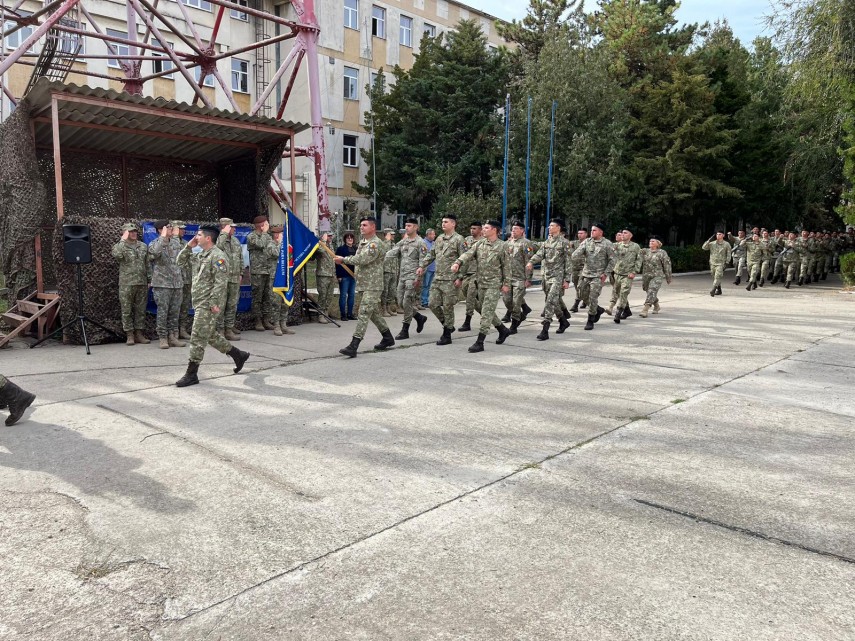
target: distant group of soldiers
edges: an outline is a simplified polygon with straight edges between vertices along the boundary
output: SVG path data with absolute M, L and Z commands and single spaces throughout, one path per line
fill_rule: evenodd
M 732 263 L 736 269 L 736 277 L 733 284 L 739 286 L 744 273 L 747 277 L 746 290 L 751 291 L 766 284 L 782 283 L 788 290 L 794 281 L 800 286 L 827 279 L 827 274 L 840 271 L 840 255 L 855 250 L 855 229 L 847 232 L 816 232 L 804 230 L 799 233 L 776 229 L 772 232 L 756 227 L 748 234 L 741 229 L 736 235 L 719 231 L 703 244 L 703 249 L 710 251 L 710 264 L 713 283 L 710 296 L 722 295 L 721 284 L 726 266 Z

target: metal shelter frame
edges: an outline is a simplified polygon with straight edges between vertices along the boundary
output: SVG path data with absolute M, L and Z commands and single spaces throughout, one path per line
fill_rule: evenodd
M 306 147 L 294 147 L 293 136 L 287 157 L 291 159 L 292 189 L 286 190 L 274 172 L 273 179 L 280 194 L 293 210 L 292 195 L 295 191 L 294 156 L 313 159 L 317 187 L 319 226 L 321 232 L 330 230 L 330 218 L 317 46 L 320 31 L 315 11 L 315 0 L 291 0 L 299 21 L 291 21 L 264 11 L 225 0 L 209 0 L 216 9 L 215 20 L 211 36 L 206 40 L 202 38 L 189 12 L 181 0 L 126 0 L 127 39 L 108 35 L 85 5 L 93 0 L 47 0 L 41 9 L 26 16 L 21 9 L 25 0 L 3 0 L 0 10 L 0 43 L 4 43 L 10 35 L 28 25 L 35 28 L 9 55 L 0 45 L 0 91 L 15 105 L 16 101 L 5 82 L 5 73 L 16 63 L 60 71 L 67 70 L 69 60 L 33 61 L 40 55 L 28 52 L 31 46 L 48 33 L 73 38 L 91 38 L 105 43 L 109 54 L 72 53 L 74 60 L 105 59 L 117 60 L 121 68 L 113 75 L 77 70 L 73 72 L 84 76 L 122 82 L 126 93 L 141 96 L 144 83 L 178 71 L 195 93 L 194 104 L 200 101 L 206 107 L 213 108 L 202 87 L 206 78 L 211 75 L 222 89 L 234 110 L 240 111 L 230 86 L 216 68 L 217 62 L 245 52 L 254 51 L 287 40 L 295 41 L 292 48 L 250 110 L 250 115 L 257 116 L 280 81 L 287 75 L 287 81 L 275 116 L 282 120 L 302 63 L 306 63 L 310 96 L 311 144 Z M 215 42 L 226 10 L 234 10 L 272 24 L 281 33 L 246 46 L 216 53 Z M 189 31 L 189 36 L 157 7 L 170 3 L 177 5 Z M 169 59 L 175 68 L 142 75 L 142 62 Z M 55 104 L 52 110 L 55 154 L 59 153 L 57 110 Z M 79 14 L 89 22 L 92 30 L 82 30 L 76 21 L 62 18 Z M 57 194 L 58 214 L 61 218 L 62 199 L 59 188 Z M 127 55 L 118 54 L 116 44 L 128 47 Z M 141 22 L 145 29 L 143 37 L 138 40 L 138 26 Z M 190 70 L 200 67 L 198 81 Z M 169 47 L 168 41 L 176 41 L 176 47 Z

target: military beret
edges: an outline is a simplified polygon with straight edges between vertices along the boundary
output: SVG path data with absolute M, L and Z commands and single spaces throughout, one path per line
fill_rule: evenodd
M 654 241 L 659 243 L 660 247 L 663 243 L 660 237 L 654 235 L 650 237 L 650 241 Z
M 165 219 L 159 219 L 152 222 L 156 230 L 160 230 L 161 229 L 169 224 L 169 221 Z
M 456 221 L 457 220 L 457 216 L 455 214 L 451 213 L 446 213 L 441 216 L 442 218 Z
M 269 228 L 269 232 L 274 234 L 276 233 L 280 233 L 284 232 L 284 225 L 274 225 Z
M 388 228 L 384 228 L 383 232 L 386 233 L 390 233 L 394 234 L 395 232 L 395 230 L 391 228 L 387 227 Z
M 584 227 L 581 227 L 576 231 L 588 233 L 588 229 Z
M 512 227 L 521 227 L 521 228 L 525 226 L 523 222 L 517 219 L 512 221 L 511 224 Z
M 268 220 L 268 217 L 265 215 L 258 215 L 260 216 L 256 216 L 253 220 L 253 224 L 262 224 Z
M 485 223 L 483 224 L 491 226 L 495 228 L 500 229 L 502 228 L 502 223 L 499 221 L 494 219 L 490 219 L 483 222 Z
M 133 223 L 127 223 L 122 226 L 122 231 L 139 231 L 139 228 L 137 224 Z
M 562 230 L 566 229 L 564 220 L 559 218 L 554 218 L 549 222 L 557 224 Z
M 470 225 L 470 227 L 481 227 L 482 225 L 483 224 L 479 221 L 473 221 Z
M 627 233 L 631 234 L 633 233 L 630 229 L 626 228 L 620 231 L 622 231 L 622 233 Z
M 417 219 L 413 217 L 408 217 L 405 222 L 411 224 L 417 224 L 418 226 L 419 222 L 418 219 Z
M 593 228 L 597 228 L 601 230 L 601 231 L 605 231 L 605 228 L 603 224 L 599 223 L 592 223 L 591 226 L 592 230 Z
M 234 223 L 233 219 L 229 218 L 221 218 L 217 221 L 221 227 L 229 225 L 230 226 L 234 225 Z
M 375 224 L 376 226 L 377 222 L 377 221 L 376 217 L 372 216 L 363 216 L 360 220 L 360 222 L 370 222 Z
M 186 228 L 186 224 L 182 221 L 178 220 L 173 220 L 169 223 L 175 228 Z

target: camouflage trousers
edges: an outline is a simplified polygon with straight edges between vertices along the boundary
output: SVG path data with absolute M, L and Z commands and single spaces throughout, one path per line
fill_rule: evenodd
M 404 312 L 403 323 L 410 323 L 415 313 L 415 307 L 421 296 L 421 285 L 416 285 L 415 279 L 402 279 L 398 282 L 397 289 L 397 302 Z
M 463 277 L 463 281 L 460 290 L 460 300 L 466 300 L 466 316 L 472 316 L 476 310 L 478 294 L 477 289 L 477 284 L 474 273 Z
M 756 261 L 754 262 L 748 262 L 748 268 L 749 282 L 755 283 L 760 277 L 761 269 L 761 261 Z
M 792 281 L 797 279 L 800 269 L 800 265 L 798 261 L 793 261 L 784 263 L 785 271 L 785 281 Z
M 815 263 L 816 261 L 815 256 L 809 255 L 804 255 L 801 260 L 800 277 L 804 278 L 808 276 L 813 274 L 815 267 Z
M 222 307 L 222 312 L 217 320 L 217 330 L 221 331 L 227 328 L 231 329 L 235 327 L 238 302 L 240 297 L 240 282 L 228 282 L 224 303 Z
M 335 276 L 318 276 L 316 277 L 318 293 L 318 305 L 325 314 L 329 314 L 329 309 L 333 299 L 336 281 Z
M 353 337 L 359 339 L 363 339 L 369 322 L 373 323 L 381 333 L 388 331 L 388 326 L 380 313 L 380 307 L 382 294 L 382 290 L 369 290 L 359 293 L 362 294 L 357 320 L 357 325 Z
M 459 293 L 458 288 L 454 286 L 454 281 L 444 280 L 440 281 L 434 280 L 430 288 L 429 295 L 429 307 L 439 321 L 445 329 L 454 329 L 455 318 L 454 311 L 454 307 L 458 300 Z
M 287 320 L 288 313 L 290 308 L 285 303 L 283 298 L 279 293 L 273 292 L 271 298 L 271 314 L 270 318 L 275 326 Z
M 270 320 L 272 312 L 272 280 L 269 274 L 251 274 L 251 291 L 252 295 L 251 310 L 251 314 L 254 320 L 258 321 L 263 319 Z
M 548 282 L 544 280 L 542 283 L 542 289 L 545 295 L 544 321 L 551 322 L 554 316 L 559 319 L 564 315 L 561 303 L 564 295 L 563 282 Z
M 1 389 L 6 385 L 7 381 L 7 380 L 4 376 L 0 375 L 0 389 Z
M 713 281 L 713 287 L 720 287 L 722 279 L 724 275 L 725 265 L 723 264 L 710 264 L 710 269 Z
M 147 285 L 132 285 L 130 286 L 120 286 L 119 293 L 123 331 L 128 332 L 145 329 L 145 319 L 147 299 Z
M 645 305 L 649 305 L 651 306 L 659 302 L 658 293 L 664 281 L 664 276 L 658 276 L 652 277 L 648 276 L 644 276 L 642 285 L 643 291 L 648 292 L 645 301 Z
M 479 334 L 488 334 L 491 326 L 496 327 L 501 326 L 501 321 L 495 312 L 502 294 L 498 284 L 494 283 L 487 286 L 478 286 L 477 291 L 477 297 L 475 305 L 475 309 L 481 316 L 481 320 L 479 330 Z
M 389 305 L 395 302 L 396 298 L 396 293 L 399 289 L 398 276 L 395 272 L 384 272 L 383 279 L 383 290 L 381 302 L 382 305 Z M 398 298 L 401 296 L 398 293 Z
M 774 260 L 773 276 L 777 276 L 783 274 L 785 270 L 782 255 L 778 255 Z
M 526 289 L 524 280 L 518 280 L 516 281 L 511 281 L 511 288 L 509 292 L 503 295 L 503 301 L 507 310 L 511 311 L 511 319 L 520 321 L 522 313 L 522 306 L 525 301 L 525 297 Z
M 772 258 L 768 258 L 761 261 L 760 277 L 764 280 L 769 280 L 772 274 L 770 273 L 774 268 Z
M 208 308 L 202 309 L 196 307 L 195 312 L 195 318 L 191 334 L 189 350 L 189 360 L 194 363 L 202 363 L 205 349 L 209 344 L 225 355 L 233 346 L 215 330 L 218 318 L 223 312 L 215 313 Z
M 575 298 L 580 298 L 578 293 L 581 286 L 580 284 L 581 278 L 582 266 L 578 267 L 574 266 L 571 276 L 571 280 L 574 289 L 577 293 Z
M 157 306 L 156 325 L 157 334 L 160 339 L 167 339 L 169 334 L 178 332 L 179 328 L 179 316 L 183 293 L 183 288 L 167 288 L 157 287 L 152 289 L 153 297 Z
M 179 328 L 189 326 L 190 322 L 189 311 L 192 305 L 192 286 L 190 283 L 186 283 L 182 289 L 182 299 L 179 311 Z
M 580 277 L 580 289 L 577 296 L 588 306 L 588 312 L 589 316 L 593 316 L 597 314 L 599 296 L 602 290 L 603 284 L 599 276 L 595 277 Z
M 617 308 L 622 309 L 628 306 L 628 297 L 631 291 L 634 281 L 633 279 L 630 279 L 628 275 L 619 274 L 615 273 L 615 281 L 611 299 L 611 303 L 614 308 L 615 304 Z
M 824 254 L 817 258 L 817 263 L 816 267 L 815 274 L 820 275 L 831 270 L 831 254 Z
M 746 257 L 743 256 L 739 257 L 734 257 L 733 262 L 736 269 L 735 277 L 741 277 L 742 273 L 746 270 L 747 262 Z

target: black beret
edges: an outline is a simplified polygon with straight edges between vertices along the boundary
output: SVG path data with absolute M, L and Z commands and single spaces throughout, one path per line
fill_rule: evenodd
M 419 224 L 419 223 L 418 219 L 411 217 L 409 218 L 407 218 L 405 222 L 409 224 Z
M 370 222 L 375 224 L 376 226 L 377 222 L 377 219 L 373 216 L 365 216 L 360 219 L 360 222 Z
M 549 222 L 557 224 L 562 230 L 566 229 L 564 220 L 563 220 L 559 218 L 554 218 Z
M 479 221 L 473 221 L 470 225 L 470 227 L 474 226 L 481 227 L 482 225 L 483 224 Z
M 166 219 L 160 219 L 153 222 L 155 229 L 159 230 L 168 225 L 169 221 Z
M 489 219 L 484 222 L 485 225 L 489 225 L 495 228 L 500 229 L 502 228 L 502 225 L 500 221 L 492 219 Z
M 523 222 L 517 219 L 512 221 L 511 226 L 514 226 L 524 228 L 525 226 Z
M 584 227 L 582 227 L 577 230 L 583 232 L 588 233 L 588 229 Z
M 595 227 L 601 230 L 601 231 L 605 231 L 605 228 L 603 224 L 599 223 L 593 223 L 591 224 L 591 228 Z

